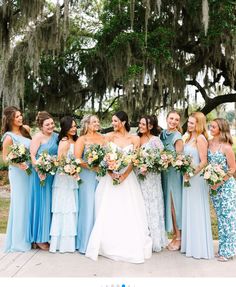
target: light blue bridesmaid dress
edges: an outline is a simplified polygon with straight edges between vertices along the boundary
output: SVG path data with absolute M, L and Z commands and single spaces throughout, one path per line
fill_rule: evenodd
M 30 184 L 30 205 L 29 203 L 30 211 L 30 219 L 28 227 L 28 240 L 33 243 L 33 242 L 40 243 L 49 242 L 50 238 L 51 213 L 52 195 L 52 185 L 54 176 L 50 175 L 47 175 L 44 186 L 40 186 L 40 181 L 37 172 L 33 169 L 32 177 Z M 57 151 L 58 147 L 57 142 L 58 138 L 58 134 L 53 133 L 47 143 L 41 144 L 38 150 L 36 156 L 36 160 L 43 151 L 45 151 L 52 155 L 57 155 Z
M 209 188 L 206 182 L 199 172 L 198 174 L 190 178 L 190 187 L 183 187 L 182 218 L 181 250 L 182 253 L 186 253 L 186 257 L 193 257 L 197 259 L 203 258 L 208 259 L 214 258 L 214 254 L 212 234 L 211 225 L 210 213 L 209 200 L 208 193 L 209 195 Z M 184 154 L 192 156 L 195 168 L 200 162 L 198 150 L 196 145 L 196 141 L 197 140 L 193 139 L 184 145 Z
M 180 172 L 176 171 L 176 169 L 171 166 L 167 172 L 162 172 L 162 184 L 164 197 L 165 213 L 165 224 L 167 232 L 173 232 L 173 226 L 171 210 L 171 197 L 172 197 L 175 210 L 176 220 L 178 229 L 182 229 L 182 177 Z M 174 146 L 177 140 L 182 140 L 182 136 L 180 132 L 177 131 L 173 132 L 168 132 L 167 130 L 163 130 L 160 136 L 160 138 L 164 145 L 164 150 L 175 151 L 175 147 Z
M 95 216 L 95 191 L 98 183 L 97 179 L 96 172 L 86 169 L 82 169 L 80 176 L 82 181 L 79 186 L 78 201 L 78 223 L 77 236 L 77 240 L 76 249 L 81 253 L 85 255 L 90 235 L 94 224 Z M 85 147 L 84 154 L 86 150 L 86 145 Z M 84 155 L 82 160 L 85 160 Z
M 211 193 L 211 198 L 216 212 L 218 224 L 218 229 L 219 245 L 218 254 L 223 257 L 228 258 L 232 257 L 236 255 L 236 183 L 235 179 L 232 175 L 226 182 L 218 187 L 216 196 Z M 220 164 L 226 173 L 228 170 L 227 160 L 225 155 L 219 150 L 213 153 L 208 149 L 208 157 L 209 163 L 214 164 Z
M 31 176 L 28 176 L 25 171 L 22 170 L 17 167 L 9 165 L 9 176 L 11 195 L 10 207 L 7 228 L 5 246 L 4 248 L 5 252 L 13 252 L 18 251 L 22 252 L 27 251 L 31 249 L 31 243 L 27 242 L 27 222 L 29 218 L 29 207 L 28 209 L 29 196 L 30 180 Z M 30 139 L 10 132 L 6 132 L 3 136 L 3 140 L 8 134 L 12 139 L 13 143 L 24 144 L 29 150 L 30 143 Z

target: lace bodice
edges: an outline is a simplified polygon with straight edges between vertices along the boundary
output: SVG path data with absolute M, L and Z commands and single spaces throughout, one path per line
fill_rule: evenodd
M 155 136 L 152 136 L 150 140 L 141 146 L 142 148 L 149 149 L 156 149 L 163 150 L 164 148 L 164 146 L 162 142 L 159 137 Z

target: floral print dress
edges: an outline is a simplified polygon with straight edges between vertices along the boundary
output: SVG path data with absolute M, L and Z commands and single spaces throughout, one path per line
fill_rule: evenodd
M 216 212 L 218 223 L 218 227 L 219 247 L 218 254 L 223 257 L 230 258 L 236 254 L 236 183 L 234 178 L 230 177 L 225 183 L 218 187 L 216 195 L 211 194 L 211 198 Z M 228 169 L 226 156 L 219 150 L 213 153 L 208 149 L 208 159 L 209 163 L 214 164 L 220 164 L 225 171 L 227 172 Z

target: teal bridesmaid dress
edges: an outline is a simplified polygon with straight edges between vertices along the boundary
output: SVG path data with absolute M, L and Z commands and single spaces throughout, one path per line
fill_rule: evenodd
M 209 201 L 209 188 L 204 178 L 199 174 L 196 175 L 190 178 L 190 187 L 184 187 L 183 190 L 182 215 L 182 222 L 181 245 L 181 252 L 186 254 L 187 257 L 192 257 L 198 259 L 202 258 L 205 259 L 210 259 L 214 258 L 213 240 L 212 236 L 211 223 Z M 194 166 L 198 166 L 200 162 L 199 152 L 196 146 L 196 141 L 197 140 L 193 139 L 184 145 L 184 154 L 192 156 L 194 164 Z
M 9 215 L 8 219 L 6 237 L 5 246 L 4 248 L 5 252 L 17 252 L 15 251 L 23 252 L 27 251 L 31 249 L 31 244 L 27 240 L 27 227 L 29 216 L 29 205 L 28 207 L 29 198 L 30 180 L 31 176 L 28 176 L 25 171 L 22 170 L 17 167 L 10 165 L 9 168 L 9 177 L 11 194 Z M 19 135 L 15 135 L 13 132 L 8 132 L 3 135 L 3 140 L 8 134 L 12 139 L 13 143 L 24 144 L 29 150 L 30 143 L 30 139 Z
M 182 177 L 180 173 L 174 167 L 170 167 L 168 171 L 162 173 L 162 182 L 164 198 L 165 212 L 165 224 L 167 232 L 173 232 L 173 225 L 171 211 L 171 199 L 172 197 L 174 206 L 177 224 L 178 229 L 182 230 Z M 176 151 L 174 146 L 177 140 L 182 140 L 182 136 L 180 132 L 177 131 L 173 132 L 168 132 L 167 130 L 163 130 L 160 136 L 160 138 L 163 143 L 165 150 Z
M 86 169 L 82 169 L 80 176 L 82 181 L 79 186 L 78 201 L 78 219 L 77 238 L 76 249 L 81 253 L 85 255 L 90 235 L 94 224 L 95 216 L 95 191 L 98 183 L 97 179 L 96 172 Z M 86 151 L 86 146 L 85 149 Z
M 51 211 L 52 199 L 52 185 L 54 176 L 50 175 L 47 175 L 44 186 L 40 186 L 40 180 L 34 168 L 33 171 L 30 183 L 30 201 L 29 205 L 30 211 L 30 218 L 27 235 L 28 235 L 28 239 L 31 243 L 35 242 L 40 243 L 49 242 L 50 240 Z M 58 144 L 57 143 L 58 139 L 58 135 L 54 132 L 46 144 L 41 144 L 38 150 L 36 156 L 36 160 L 41 153 L 45 151 L 52 155 L 57 155 Z

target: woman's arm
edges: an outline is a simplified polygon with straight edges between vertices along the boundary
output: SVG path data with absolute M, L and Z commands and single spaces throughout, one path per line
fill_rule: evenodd
M 196 143 L 199 155 L 200 161 L 199 165 L 196 167 L 195 171 L 195 175 L 199 173 L 207 164 L 207 155 L 208 143 L 204 136 L 200 136 L 202 135 L 198 136 Z
M 84 136 L 79 137 L 76 141 L 74 151 L 74 153 L 75 157 L 81 161 L 81 165 L 83 168 L 87 168 L 87 169 L 89 168 L 86 162 L 84 160 L 83 162 L 82 156 L 84 151 L 85 145 L 85 140 Z
M 32 164 L 35 165 L 36 163 L 36 155 L 39 148 L 41 144 L 41 136 L 39 133 L 35 135 L 32 139 L 30 146 L 30 152 Z
M 178 140 L 177 139 L 174 145 L 175 149 L 175 151 L 178 153 L 182 153 L 183 151 L 183 140 L 181 139 Z
M 68 140 L 67 139 L 63 139 L 59 142 L 58 151 L 58 159 L 60 160 L 64 158 L 66 158 L 68 151 L 70 147 L 70 144 Z
M 8 135 L 7 135 L 4 140 L 3 142 L 2 151 L 2 157 L 4 162 L 7 162 L 7 156 L 9 152 L 8 151 L 9 147 L 13 144 L 13 142 L 12 138 Z
M 226 180 L 234 174 L 236 170 L 236 168 L 235 155 L 231 145 L 226 145 L 225 148 L 224 152 L 226 156 L 227 162 L 227 164 L 229 168 L 227 174 L 228 174 L 224 180 Z

